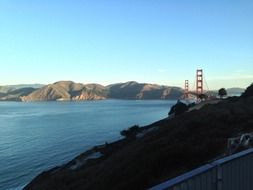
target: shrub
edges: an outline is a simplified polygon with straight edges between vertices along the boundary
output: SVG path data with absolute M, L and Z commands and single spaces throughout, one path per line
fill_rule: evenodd
M 121 131 L 120 133 L 121 135 L 126 137 L 127 138 L 135 138 L 137 134 L 140 130 L 140 127 L 137 125 L 135 125 L 127 129 Z
M 178 100 L 177 105 L 176 103 L 173 107 L 172 105 L 170 112 L 169 113 L 170 116 L 172 114 L 179 115 L 187 111 L 188 110 L 188 106 L 185 104 L 179 101 Z
M 193 103 L 188 104 L 188 108 L 190 108 L 196 106 L 196 103 L 193 102 Z

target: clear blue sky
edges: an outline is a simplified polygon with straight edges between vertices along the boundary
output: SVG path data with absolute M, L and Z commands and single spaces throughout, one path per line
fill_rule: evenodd
M 107 84 L 132 80 L 143 82 L 183 86 L 185 79 L 189 79 L 191 83 L 194 81 L 195 71 L 198 67 L 204 69 L 205 77 L 210 89 L 236 86 L 247 87 L 253 80 L 253 0 L 131 0 L 0 0 L 0 85 L 27 83 L 52 83 L 59 80 L 72 80 L 76 82 L 88 83 L 92 82 L 96 83 Z

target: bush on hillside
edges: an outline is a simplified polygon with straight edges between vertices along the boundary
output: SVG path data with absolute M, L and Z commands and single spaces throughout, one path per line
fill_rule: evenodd
M 172 106 L 170 111 L 168 115 L 173 115 L 171 114 L 179 115 L 187 111 L 188 110 L 188 106 L 185 104 L 179 101 L 178 100 L 177 104 L 176 104 L 173 106 Z
M 137 134 L 140 130 L 140 127 L 137 125 L 135 125 L 127 129 L 121 131 L 120 133 L 121 135 L 126 137 L 127 138 L 135 138 Z
M 218 94 L 220 97 L 221 98 L 222 98 L 227 95 L 227 92 L 225 88 L 221 88 L 220 90 L 219 88 Z
M 196 106 L 196 103 L 193 102 L 193 103 L 188 104 L 188 108 L 190 108 Z
M 242 93 L 242 97 L 248 97 L 253 96 L 253 83 L 248 87 L 247 88 L 243 94 Z

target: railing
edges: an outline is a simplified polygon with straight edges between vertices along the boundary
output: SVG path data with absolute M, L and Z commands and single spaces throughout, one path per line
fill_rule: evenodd
M 205 165 L 201 167 L 186 173 L 173 179 L 167 181 L 151 188 L 148 190 L 253 190 L 253 148 L 246 150 L 241 152 L 224 158 Z

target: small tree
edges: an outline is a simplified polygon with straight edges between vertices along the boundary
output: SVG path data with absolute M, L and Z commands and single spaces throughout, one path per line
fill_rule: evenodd
M 220 97 L 221 98 L 222 98 L 227 95 L 227 92 L 225 88 L 221 88 L 220 90 L 219 88 L 218 94 Z

